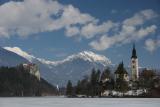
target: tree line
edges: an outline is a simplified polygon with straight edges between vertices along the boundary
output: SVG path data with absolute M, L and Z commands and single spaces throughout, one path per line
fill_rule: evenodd
M 107 68 L 103 71 L 92 69 L 92 70 L 91 74 L 89 76 L 85 76 L 81 81 L 80 79 L 74 87 L 72 83 L 70 80 L 69 80 L 66 86 L 66 96 L 71 97 L 76 97 L 77 95 L 81 95 L 85 97 L 93 97 L 98 96 L 96 97 L 101 97 L 103 92 L 106 90 L 114 90 L 120 92 L 127 92 L 128 90 L 139 89 L 148 89 L 150 93 L 146 93 L 148 94 L 143 96 L 151 96 L 152 98 L 153 94 L 152 92 L 153 90 L 157 92 L 154 93 L 160 97 L 160 79 L 157 75 L 156 71 L 152 70 L 143 69 L 141 73 L 140 71 L 139 77 L 140 76 L 138 81 L 128 81 L 124 80 L 123 75 L 120 74 L 119 78 L 115 79 L 114 75 L 111 72 L 110 68 Z M 123 66 L 121 62 L 115 71 L 126 71 L 126 70 Z M 135 84 L 131 86 L 130 87 L 130 83 Z
M 0 67 L 0 96 L 41 96 L 45 93 L 46 94 L 56 94 L 56 88 L 48 83 L 43 79 L 41 78 L 40 82 L 35 76 L 30 74 L 26 69 L 24 69 L 23 65 L 18 65 L 20 66 L 12 67 Z

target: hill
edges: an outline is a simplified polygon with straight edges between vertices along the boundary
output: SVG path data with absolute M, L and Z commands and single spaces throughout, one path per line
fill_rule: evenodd
M 55 87 L 51 85 L 43 79 L 39 80 L 33 75 L 32 75 L 20 66 L 16 67 L 1 67 L 0 70 L 0 96 L 35 96 L 52 95 L 56 95 L 57 93 L 56 89 Z

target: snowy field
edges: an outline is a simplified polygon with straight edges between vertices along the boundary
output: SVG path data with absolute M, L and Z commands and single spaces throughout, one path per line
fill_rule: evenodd
M 42 97 L 36 98 L 29 97 L 25 98 L 0 98 L 0 107 L 160 107 L 160 99 L 148 98 L 60 98 L 46 97 Z

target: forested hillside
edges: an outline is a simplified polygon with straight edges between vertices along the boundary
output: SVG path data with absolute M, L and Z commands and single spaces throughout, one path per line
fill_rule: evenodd
M 32 75 L 28 72 L 21 66 L 17 66 L 19 67 L 1 67 L 0 70 L 0 96 L 34 96 L 51 95 L 57 95 L 56 88 L 48 83 L 43 79 L 39 80 L 33 75 Z

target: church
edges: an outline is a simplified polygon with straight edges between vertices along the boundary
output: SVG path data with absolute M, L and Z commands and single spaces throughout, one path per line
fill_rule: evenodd
M 131 75 L 130 80 L 134 82 L 137 81 L 138 81 L 139 77 L 138 60 L 137 54 L 135 46 L 135 44 L 133 44 L 133 46 L 131 58 Z M 129 81 L 129 76 L 123 65 L 123 61 L 119 66 L 120 69 L 117 68 L 116 72 L 115 73 L 115 79 L 117 79 L 121 77 L 119 76 L 123 77 L 123 80 L 128 81 Z
M 133 46 L 133 47 L 131 59 L 131 74 L 132 72 L 131 77 L 132 81 L 137 81 L 139 77 L 139 72 L 138 63 L 138 59 L 135 47 L 135 43 Z

